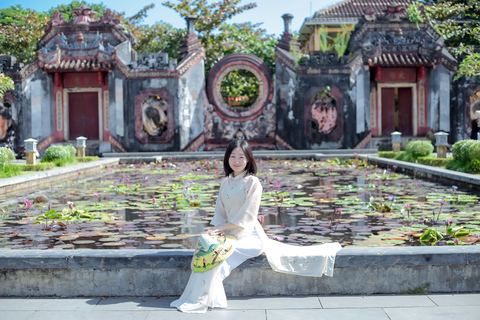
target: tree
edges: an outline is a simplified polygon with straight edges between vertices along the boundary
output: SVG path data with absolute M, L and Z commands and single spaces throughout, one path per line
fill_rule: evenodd
M 14 84 L 12 79 L 6 76 L 2 73 L 0 71 L 0 100 L 3 100 L 3 95 L 4 95 L 6 91 L 15 89 L 14 88 Z
M 134 47 L 138 52 L 148 52 L 157 53 L 164 52 L 168 54 L 170 58 L 178 58 L 182 42 L 186 34 L 186 29 L 180 29 L 174 28 L 171 24 L 161 21 L 156 22 L 154 25 L 150 26 L 141 24 L 143 20 L 147 15 L 147 12 L 154 7 L 154 4 L 150 4 L 131 17 L 125 17 L 124 13 L 120 13 L 119 17 L 128 32 L 132 34 L 136 39 L 138 41 Z
M 206 59 L 205 68 L 207 72 L 221 59 L 228 54 L 237 53 L 243 53 L 252 54 L 257 56 L 264 61 L 273 73 L 275 69 L 275 48 L 277 41 L 274 35 L 268 35 L 265 29 L 260 28 L 260 24 L 254 24 L 249 22 L 245 23 L 233 24 L 230 25 L 225 23 L 220 26 L 219 32 L 210 36 L 206 48 Z
M 430 20 L 437 31 L 444 36 L 446 49 L 456 58 L 462 60 L 456 78 L 463 76 L 476 75 L 480 75 L 480 53 L 474 51 L 480 48 L 480 0 L 424 0 L 426 17 Z
M 16 57 L 19 63 L 28 64 L 36 58 L 36 44 L 43 34 L 49 20 L 48 16 L 44 13 L 38 13 L 32 10 L 23 8 L 19 5 L 13 6 L 0 10 L 0 55 L 11 55 Z
M 97 19 L 102 16 L 106 12 L 107 8 L 103 3 L 97 4 L 89 4 L 85 1 L 73 1 L 67 5 L 59 5 L 56 7 L 52 7 L 48 12 L 48 16 L 52 17 L 55 11 L 60 11 L 59 12 L 68 23 L 74 20 L 72 13 L 76 10 L 75 9 L 83 5 L 89 6 L 92 10 L 96 12 Z
M 236 15 L 256 7 L 256 3 L 251 3 L 241 6 L 237 6 L 242 0 L 226 0 L 209 4 L 208 5 L 207 0 L 179 0 L 180 4 L 175 4 L 169 1 L 162 4 L 176 11 L 184 18 L 190 15 L 195 15 L 198 17 L 195 23 L 196 30 L 201 36 L 203 45 L 207 53 L 210 43 L 210 38 L 213 32 L 218 28 L 226 21 Z

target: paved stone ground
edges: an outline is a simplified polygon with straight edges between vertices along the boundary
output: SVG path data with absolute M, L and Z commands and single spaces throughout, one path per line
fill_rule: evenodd
M 174 298 L 168 297 L 157 299 L 152 297 L 142 298 L 137 297 L 127 298 L 72 298 L 68 299 L 50 298 L 0 298 L 0 320 L 132 320 L 171 320 L 191 319 L 200 320 L 211 319 L 220 320 L 224 319 L 235 320 L 306 320 L 310 319 L 321 320 L 427 320 L 480 319 L 480 293 L 470 294 L 397 295 L 349 296 L 311 296 L 230 298 L 228 309 L 217 309 L 210 311 L 203 315 L 183 314 L 168 306 Z

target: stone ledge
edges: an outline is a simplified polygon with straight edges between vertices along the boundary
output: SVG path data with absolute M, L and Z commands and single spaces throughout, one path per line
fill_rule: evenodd
M 430 166 L 384 158 L 359 155 L 362 158 L 369 158 L 371 162 L 377 163 L 383 167 L 390 166 L 397 166 L 397 172 L 402 172 L 412 174 L 417 170 L 417 177 L 437 181 L 444 183 L 451 183 L 457 185 L 462 184 L 466 187 L 475 187 L 480 189 L 480 175 L 469 174 Z
M 57 180 L 64 179 L 68 177 L 77 176 L 79 171 L 83 173 L 88 173 L 105 168 L 110 165 L 114 165 L 119 163 L 119 158 L 111 158 L 109 159 L 105 159 L 58 168 L 24 175 L 10 178 L 0 179 L 0 193 L 6 193 L 28 188 L 43 184 L 49 183 Z
M 189 269 L 193 250 L 161 250 L 139 249 L 137 250 L 64 250 L 60 251 L 50 250 L 12 250 L 0 252 L 0 269 L 57 269 L 61 268 L 78 269 Z M 473 246 L 417 247 L 358 248 L 344 248 L 339 251 L 336 258 L 335 268 L 365 267 L 412 266 L 473 265 L 480 265 L 480 246 Z M 247 260 L 238 268 L 270 268 L 265 254 L 256 258 Z
M 355 153 L 359 154 L 378 154 L 378 149 L 361 149 L 357 150 L 351 149 L 313 149 L 311 150 L 278 150 L 274 151 L 262 150 L 256 150 L 252 152 L 256 158 L 263 158 L 267 156 L 275 158 L 288 156 L 291 157 L 300 156 L 304 157 L 305 156 L 314 157 L 316 154 L 329 155 L 333 154 L 338 155 L 347 155 L 353 158 Z M 212 151 L 207 152 L 154 152 L 110 153 L 103 153 L 103 157 L 109 158 L 112 157 L 120 158 L 143 157 L 153 157 L 160 156 L 164 159 L 167 159 L 171 157 L 178 158 L 192 158 L 202 159 L 215 157 L 217 158 L 222 157 L 223 159 L 224 152 Z

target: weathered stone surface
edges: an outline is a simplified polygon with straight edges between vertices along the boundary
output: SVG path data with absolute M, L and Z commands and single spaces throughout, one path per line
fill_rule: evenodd
M 270 295 L 351 294 L 402 293 L 409 289 L 429 285 L 428 292 L 466 292 L 478 290 L 477 285 L 480 274 L 480 246 L 475 246 L 451 247 L 349 248 L 342 249 L 337 255 L 333 278 L 327 277 L 318 278 L 287 275 L 272 271 L 264 255 L 248 260 L 232 272 L 231 276 L 224 282 L 227 295 L 237 296 Z M 120 296 L 135 296 L 178 295 L 182 292 L 190 273 L 190 262 L 193 250 L 103 250 L 79 251 L 75 250 L 55 251 L 13 250 L 0 253 L 0 296 L 93 296 L 97 295 Z

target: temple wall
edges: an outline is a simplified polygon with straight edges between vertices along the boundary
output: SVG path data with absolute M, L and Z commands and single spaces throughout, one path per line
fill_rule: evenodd
M 172 106 L 178 106 L 178 98 L 177 94 L 178 86 L 178 79 L 128 79 L 125 81 L 124 106 L 124 136 L 119 139 L 125 148 L 131 152 L 148 151 L 156 151 L 179 150 L 178 121 L 178 109 Z M 173 123 L 170 124 L 175 135 L 166 141 L 159 143 L 150 138 L 146 132 L 142 129 L 142 124 L 135 123 L 141 115 L 138 112 L 142 102 L 147 96 L 155 96 L 158 95 L 169 100 L 170 107 L 173 108 L 174 118 Z M 140 140 L 138 134 L 142 135 L 144 139 L 143 141 Z
M 39 142 L 53 133 L 54 126 L 53 109 L 53 85 L 51 76 L 38 70 L 32 74 L 21 82 L 16 82 L 14 96 L 16 101 L 17 115 L 18 119 L 17 122 L 18 126 L 17 141 L 23 147 L 23 141 L 30 138 L 34 138 Z
M 469 77 L 462 77 L 456 81 L 453 81 L 450 88 L 450 120 L 451 130 L 449 133 L 449 143 L 453 143 L 460 140 L 466 139 L 470 139 L 471 127 L 471 108 L 480 107 L 480 77 L 475 77 L 471 76 Z
M 204 132 L 204 111 L 205 97 L 204 93 L 205 87 L 204 61 L 202 60 L 194 66 L 179 79 L 178 96 L 178 120 L 177 124 L 180 134 L 180 150 L 184 149 L 190 142 Z

